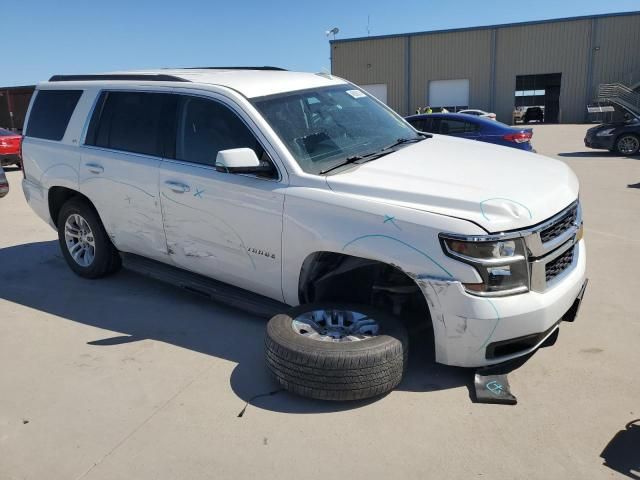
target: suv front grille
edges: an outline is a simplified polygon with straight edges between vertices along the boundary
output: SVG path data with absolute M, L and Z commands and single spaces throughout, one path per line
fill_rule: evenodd
M 545 265 L 545 272 L 546 282 L 548 282 L 557 276 L 565 270 L 572 264 L 574 255 L 574 251 L 575 247 L 572 247 L 564 253 L 555 259 Z
M 556 238 L 561 235 L 573 225 L 577 216 L 578 208 L 577 203 L 564 214 L 564 215 L 540 232 L 540 238 L 542 243 L 546 243 Z

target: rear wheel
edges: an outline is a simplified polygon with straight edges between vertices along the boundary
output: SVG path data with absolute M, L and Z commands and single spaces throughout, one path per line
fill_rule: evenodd
M 622 134 L 616 141 L 616 151 L 621 154 L 630 156 L 639 154 L 640 149 L 640 139 L 638 136 L 631 134 Z
M 97 278 L 105 276 L 118 270 L 122 264 L 119 254 L 111 242 L 96 212 L 86 201 L 74 197 L 63 205 L 58 220 L 58 233 L 60 247 L 69 267 L 77 274 L 86 278 Z
M 358 400 L 377 396 L 387 393 L 399 384 L 407 364 L 408 352 L 408 333 L 399 319 L 370 306 L 318 303 L 298 306 L 285 314 L 275 316 L 268 323 L 265 341 L 267 365 L 283 388 L 300 395 L 317 399 L 334 400 Z

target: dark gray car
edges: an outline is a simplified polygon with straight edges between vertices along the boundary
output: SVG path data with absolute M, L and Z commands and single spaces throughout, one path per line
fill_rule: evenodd
M 607 149 L 613 152 L 628 156 L 638 155 L 640 152 L 640 118 L 629 118 L 622 122 L 609 123 L 596 126 L 587 130 L 584 141 L 587 148 L 600 149 Z

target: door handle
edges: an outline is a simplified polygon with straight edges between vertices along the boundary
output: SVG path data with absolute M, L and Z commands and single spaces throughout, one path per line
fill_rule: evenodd
M 86 166 L 89 171 L 96 174 L 99 174 L 104 172 L 104 167 L 98 164 L 92 163 L 87 163 Z
M 170 181 L 166 181 L 165 183 L 173 192 L 180 193 L 190 192 L 190 188 L 188 185 L 178 182 Z

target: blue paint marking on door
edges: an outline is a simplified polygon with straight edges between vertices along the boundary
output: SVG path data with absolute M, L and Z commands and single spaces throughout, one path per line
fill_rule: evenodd
M 395 216 L 392 216 L 385 214 L 383 223 L 390 223 L 394 225 L 398 230 L 403 230 L 396 224 L 395 220 Z

